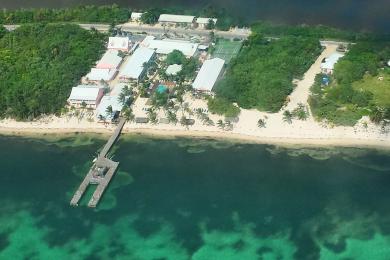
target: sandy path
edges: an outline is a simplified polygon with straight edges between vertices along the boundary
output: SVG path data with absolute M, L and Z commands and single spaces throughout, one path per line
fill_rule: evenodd
M 314 63 L 304 75 L 303 79 L 297 83 L 296 87 L 290 96 L 290 101 L 286 107 L 282 110 L 292 110 L 297 107 L 299 103 L 307 104 L 308 98 L 310 94 L 310 87 L 314 84 L 315 76 L 321 72 L 320 66 L 323 59 L 329 56 L 336 51 L 338 45 L 334 44 L 327 44 L 325 48 L 321 54 Z

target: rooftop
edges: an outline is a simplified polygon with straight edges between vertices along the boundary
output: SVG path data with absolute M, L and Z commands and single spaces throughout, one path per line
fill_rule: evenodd
M 215 25 L 217 23 L 217 19 L 215 18 L 210 18 L 200 17 L 196 19 L 196 23 L 201 24 L 208 24 L 210 19 L 211 20 L 214 22 Z
M 118 67 L 122 60 L 122 58 L 118 56 L 119 51 L 117 50 L 107 50 L 96 66 L 96 68 L 101 69 L 114 69 Z
M 137 49 L 136 49 L 132 56 L 128 59 L 127 63 L 124 65 L 119 74 L 119 77 L 124 78 L 139 79 L 139 78 L 144 70 L 144 63 L 146 63 L 150 61 L 154 54 L 154 50 L 149 49 L 147 48 L 141 47 Z
M 108 81 L 112 80 L 115 75 L 117 71 L 116 69 L 108 69 L 92 68 L 90 72 L 86 76 L 87 79 L 91 81 L 99 81 L 101 80 Z
M 206 60 L 203 64 L 195 80 L 192 85 L 194 89 L 204 91 L 211 91 L 219 76 L 223 68 L 225 62 L 223 59 L 217 58 L 213 58 L 215 59 Z
M 175 50 L 178 50 L 182 52 L 185 56 L 190 57 L 194 55 L 198 47 L 198 44 L 189 42 L 190 41 L 183 41 L 166 39 L 162 40 L 157 40 L 153 37 L 146 37 L 142 43 L 143 46 L 152 49 L 156 50 L 156 53 L 161 54 L 168 54 Z
M 335 64 L 339 61 L 338 60 L 344 56 L 344 54 L 336 52 L 332 54 L 327 58 L 326 57 L 325 62 L 322 63 L 321 66 L 322 69 L 333 69 Z
M 144 12 L 132 12 L 131 15 L 131 19 L 134 20 L 139 20 L 141 17 L 143 13 Z
M 169 75 L 175 75 L 182 70 L 182 65 L 174 64 L 173 65 L 169 65 L 166 70 L 166 74 Z
M 194 20 L 195 16 L 181 15 L 165 14 L 161 14 L 158 21 L 161 22 L 167 22 L 184 23 L 192 23 Z
M 102 116 L 110 118 L 110 115 L 107 116 L 106 110 L 110 105 L 112 108 L 113 112 L 117 111 L 121 111 L 123 107 L 123 105 L 120 101 L 119 103 L 119 97 L 117 96 L 103 96 L 96 110 L 97 113 L 96 114 L 97 116 L 102 115 Z
M 108 47 L 106 48 L 110 49 L 123 50 L 128 50 L 129 46 L 129 39 L 126 37 L 109 37 Z
M 96 101 L 99 95 L 99 92 L 101 88 L 100 86 L 92 85 L 94 86 L 88 85 L 78 85 L 80 86 L 73 87 L 70 95 L 68 100 L 77 100 L 92 101 Z

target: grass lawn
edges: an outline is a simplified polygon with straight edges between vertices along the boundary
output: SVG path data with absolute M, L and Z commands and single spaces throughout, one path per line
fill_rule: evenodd
M 235 57 L 237 55 L 241 48 L 242 44 L 242 42 L 238 41 L 232 41 L 228 40 L 220 39 L 216 45 L 213 54 L 213 58 L 217 57 L 225 60 L 226 63 L 229 63 L 231 59 Z
M 357 90 L 367 90 L 373 94 L 373 100 L 378 106 L 385 107 L 390 107 L 390 69 L 386 69 L 385 71 L 381 71 L 377 76 L 373 76 L 367 75 L 361 80 L 353 83 L 353 88 Z M 383 77 L 383 80 L 379 80 L 378 77 Z

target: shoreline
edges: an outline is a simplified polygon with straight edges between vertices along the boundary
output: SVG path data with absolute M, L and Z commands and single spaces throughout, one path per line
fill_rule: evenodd
M 323 147 L 368 148 L 390 150 L 390 143 L 385 140 L 381 140 L 354 138 L 332 138 L 310 137 L 306 138 L 282 137 L 257 136 L 225 131 L 185 130 L 173 129 L 175 130 L 165 129 L 141 128 L 125 128 L 122 130 L 122 135 L 140 135 L 148 137 L 165 138 L 176 138 L 181 137 L 193 139 L 209 139 L 227 141 L 232 141 L 240 143 L 259 144 L 264 144 L 298 148 L 301 147 Z M 0 127 L 0 136 L 17 136 L 37 138 L 42 138 L 48 135 L 59 135 L 97 134 L 108 136 L 113 132 L 113 128 L 37 128 L 33 127 L 27 128 L 14 128 Z

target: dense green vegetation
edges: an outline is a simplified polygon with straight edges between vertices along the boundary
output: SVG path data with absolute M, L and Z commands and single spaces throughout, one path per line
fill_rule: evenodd
M 166 59 L 165 60 L 165 65 L 171 65 L 176 64 L 182 65 L 182 69 L 175 75 L 166 75 L 165 71 L 166 67 L 167 66 L 164 66 L 164 67 L 160 74 L 161 78 L 173 81 L 181 82 L 192 79 L 195 75 L 195 72 L 198 66 L 198 62 L 196 58 L 190 57 L 192 58 L 186 58 L 186 57 L 182 52 L 178 50 L 175 50 L 168 54 Z
M 223 115 L 228 118 L 234 118 L 238 116 L 240 112 L 240 109 L 224 98 L 217 97 L 215 98 L 209 98 L 208 103 L 208 107 L 210 111 L 211 112 L 215 114 L 222 115 Z
M 228 30 L 231 26 L 238 25 L 242 26 L 244 24 L 240 18 L 234 16 L 229 14 L 229 13 L 226 9 L 216 8 L 210 5 L 208 5 L 203 8 L 194 10 L 186 9 L 178 7 L 164 8 L 151 8 L 143 11 L 146 12 L 142 15 L 141 20 L 143 23 L 152 24 L 156 24 L 161 13 L 178 14 L 193 15 L 198 17 L 202 17 L 217 18 L 218 20 L 216 24 L 210 24 L 206 27 L 213 28 L 224 30 Z
M 0 25 L 0 38 L 2 38 L 7 32 L 7 31 L 4 26 Z
M 95 31 L 86 31 L 75 25 L 68 24 L 64 25 L 48 25 L 36 24 L 23 26 L 12 32 L 6 34 L 0 41 L 0 117 L 10 116 L 19 119 L 31 119 L 42 114 L 59 113 L 64 106 L 72 86 L 76 85 L 82 75 L 86 74 L 90 68 L 99 57 L 104 49 L 104 36 Z
M 273 112 L 277 112 L 284 104 L 287 96 L 291 93 L 294 87 L 292 81 L 295 78 L 300 78 L 315 60 L 320 53 L 321 49 L 318 39 L 307 37 L 285 36 L 278 40 L 266 40 L 258 34 L 253 34 L 243 47 L 237 58 L 233 59 L 225 77 L 216 87 L 217 96 L 225 98 L 232 102 L 237 102 L 240 107 L 247 108 L 255 108 L 262 110 Z
M 337 125 L 355 125 L 358 120 L 364 115 L 369 115 L 374 121 L 379 123 L 385 119 L 390 119 L 390 85 L 385 83 L 390 81 L 390 73 L 389 69 L 382 69 L 390 58 L 390 42 L 386 41 L 364 41 L 352 46 L 349 52 L 336 64 L 331 84 L 327 86 L 322 85 L 322 79 L 324 75 L 318 75 L 314 84 L 311 90 L 312 94 L 309 101 L 312 111 L 315 117 L 320 120 L 324 119 Z
M 90 22 L 113 23 L 122 23 L 128 21 L 130 17 L 130 10 L 127 8 L 122 8 L 117 5 L 91 6 L 82 6 L 60 9 L 51 9 L 47 8 L 31 9 L 5 10 L 0 10 L 0 24 L 19 24 L 24 23 L 47 22 Z
M 333 39 L 351 41 L 355 41 L 381 39 L 390 39 L 390 34 L 378 34 L 362 32 L 355 32 L 338 29 L 331 27 L 320 25 L 315 26 L 301 25 L 279 25 L 266 22 L 257 22 L 251 26 L 252 30 L 267 36 L 273 37 L 292 36 L 296 36 L 313 37 L 319 39 Z

